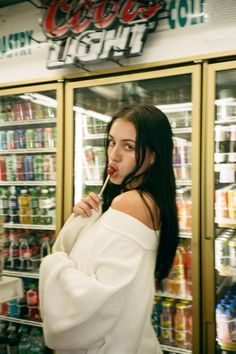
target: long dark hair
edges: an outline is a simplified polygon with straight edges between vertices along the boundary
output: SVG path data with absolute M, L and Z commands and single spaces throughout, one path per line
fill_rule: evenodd
M 149 149 L 155 157 L 155 161 L 147 170 L 142 173 L 142 181 L 138 188 L 140 192 L 148 193 L 154 200 L 160 211 L 160 239 L 156 262 L 155 276 L 158 283 L 167 276 L 172 265 L 178 242 L 178 226 L 176 202 L 176 191 L 175 178 L 172 164 L 173 144 L 171 127 L 165 114 L 153 105 L 132 105 L 123 108 L 113 116 L 111 121 L 107 125 L 107 138 L 115 120 L 119 118 L 125 119 L 133 124 L 136 130 L 136 167 L 131 173 L 127 175 L 120 186 L 109 183 L 103 194 L 103 212 L 107 210 L 115 196 L 129 189 L 128 186 L 133 179 L 137 178 L 137 172 L 140 168 L 146 155 L 146 150 Z M 106 138 L 105 145 L 107 151 L 108 145 L 108 139 Z M 104 180 L 107 174 L 105 169 L 104 174 Z

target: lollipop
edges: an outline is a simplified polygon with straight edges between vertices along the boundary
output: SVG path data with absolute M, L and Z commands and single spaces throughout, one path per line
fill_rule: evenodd
M 116 172 L 116 168 L 114 166 L 110 166 L 110 164 L 107 168 L 107 176 L 105 181 L 99 194 L 100 199 L 106 186 L 111 176 Z

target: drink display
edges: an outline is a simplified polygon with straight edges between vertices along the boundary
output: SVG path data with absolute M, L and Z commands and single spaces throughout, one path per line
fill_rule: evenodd
M 0 341 L 5 349 L 0 353 L 42 353 L 48 350 L 43 343 L 42 332 L 40 328 L 34 329 L 34 323 L 41 327 L 41 317 L 39 309 L 38 288 L 39 267 L 42 257 L 51 252 L 56 232 L 56 204 L 57 182 L 61 180 L 62 173 L 57 166 L 58 152 L 62 157 L 62 147 L 58 150 L 57 142 L 58 124 L 58 119 L 62 120 L 62 114 L 57 111 L 58 103 L 56 98 L 62 86 L 54 85 L 41 85 L 42 92 L 29 92 L 22 88 L 23 92 L 19 89 L 9 90 L 7 95 L 0 93 L 0 216 L 3 221 L 3 259 L 2 266 L 4 275 L 21 277 L 24 284 L 24 296 L 20 299 L 12 300 L 0 305 L 0 320 L 6 331 L 0 329 Z
M 170 346 L 174 345 L 178 348 L 186 349 L 187 350 L 191 349 L 192 335 L 192 306 L 190 301 L 184 300 L 175 300 L 171 298 L 165 298 L 157 297 L 154 304 L 152 318 L 154 328 L 158 337 L 160 338 L 160 342 L 165 345 Z
M 178 353 L 182 350 L 192 351 L 192 311 L 193 289 L 192 255 L 193 205 L 192 196 L 193 160 L 192 135 L 193 105 L 191 101 L 192 92 L 191 75 L 167 77 L 155 78 L 151 75 L 145 80 L 145 75 L 140 80 L 114 83 L 105 82 L 101 85 L 80 87 L 73 85 L 74 96 L 73 108 L 74 130 L 70 133 L 74 135 L 73 161 L 74 171 L 70 171 L 74 178 L 74 186 L 73 204 L 77 203 L 83 196 L 92 191 L 99 194 L 104 182 L 104 171 L 106 167 L 106 160 L 104 144 L 106 133 L 106 127 L 112 115 L 125 105 L 142 103 L 153 104 L 162 110 L 168 118 L 173 131 L 173 167 L 176 180 L 176 201 L 178 213 L 179 229 L 179 244 L 173 264 L 168 276 L 163 281 L 155 295 L 153 306 L 152 321 L 155 331 L 161 343 L 163 352 L 169 353 L 171 348 L 171 353 Z
M 214 175 L 215 179 L 214 192 L 214 232 L 215 236 L 214 240 L 215 246 L 214 252 L 215 260 L 215 281 L 216 285 L 215 304 L 216 344 L 220 352 L 236 351 L 236 347 L 235 343 L 236 339 L 236 285 L 235 281 L 236 269 L 236 157 L 236 146 L 235 142 L 236 122 L 236 99 L 235 82 L 231 78 L 227 84 L 219 84 L 225 76 L 227 72 L 223 71 L 216 74 L 217 86 L 215 104 L 214 139 Z M 236 71 L 234 70 L 230 73 L 233 75 Z
M 44 180 L 55 181 L 56 177 L 56 162 L 55 155 L 28 155 L 26 156 L 16 155 L 1 157 L 1 166 L 0 181 L 42 181 Z
M 55 225 L 56 220 L 55 197 L 55 187 L 46 188 L 44 187 L 35 187 L 10 187 L 0 188 L 0 213 L 4 218 L 4 223 L 21 224 L 28 224 Z
M 192 295 L 192 251 L 191 244 L 190 240 L 181 240 L 180 244 L 178 245 L 176 253 L 173 264 L 168 276 L 164 279 L 163 284 L 163 289 L 168 296 L 177 296 L 190 299 Z
M 20 354 L 39 353 L 41 354 L 46 353 L 53 353 L 50 349 L 46 347 L 43 336 L 42 329 L 38 327 L 30 327 L 29 325 L 19 324 L 15 324 L 12 322 L 8 322 L 0 321 L 0 346 L 1 354 L 11 354 L 16 353 Z

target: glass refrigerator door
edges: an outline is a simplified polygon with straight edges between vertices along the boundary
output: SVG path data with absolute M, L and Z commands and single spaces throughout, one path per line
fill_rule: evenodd
M 236 74 L 236 61 L 212 64 L 207 67 L 206 113 L 205 126 L 205 151 L 203 152 L 205 164 L 205 173 L 203 187 L 203 243 L 203 312 L 204 354 L 226 354 L 236 352 L 236 278 L 236 195 Z
M 36 326 L 42 326 L 38 300 L 38 272 L 41 259 L 51 252 L 51 247 L 57 232 L 61 228 L 62 181 L 62 87 L 59 83 L 20 88 L 0 90 L 0 216 L 3 221 L 2 249 L 3 265 L 3 275 L 19 277 L 23 279 L 24 287 L 24 298 L 4 303 L 0 308 L 0 321 L 4 323 L 12 322 Z M 30 302 L 34 297 L 34 303 Z
M 68 112 L 73 105 L 73 112 L 71 119 L 66 128 L 66 138 L 69 142 L 69 136 L 74 136 L 73 157 L 67 152 L 67 160 L 74 159 L 71 163 L 72 171 L 67 171 L 67 176 L 73 175 L 73 186 L 71 186 L 71 199 L 67 190 L 65 197 L 68 207 L 65 215 L 68 216 L 73 204 L 79 201 L 81 197 L 91 191 L 99 192 L 102 186 L 103 174 L 105 167 L 105 157 L 104 142 L 106 125 L 110 120 L 113 113 L 123 106 L 129 104 L 147 103 L 154 104 L 166 113 L 172 127 L 174 135 L 173 168 L 175 172 L 177 187 L 177 201 L 180 231 L 180 240 L 173 266 L 169 276 L 163 282 L 163 289 L 157 292 L 154 301 L 152 322 L 163 349 L 166 353 L 193 353 L 198 353 L 199 338 L 198 323 L 198 293 L 199 286 L 198 271 L 199 257 L 197 247 L 193 250 L 193 234 L 197 235 L 198 215 L 198 196 L 196 190 L 193 190 L 193 179 L 197 189 L 199 181 L 199 154 L 197 140 L 199 138 L 197 94 L 199 87 L 199 69 L 197 66 L 183 69 L 132 75 L 107 79 L 98 79 L 91 82 L 70 83 L 67 87 L 68 99 Z M 65 182 L 68 187 L 72 182 L 65 177 Z M 196 152 L 191 149 L 194 143 Z M 195 304 L 193 315 L 193 303 Z M 196 165 L 191 164 L 194 160 Z

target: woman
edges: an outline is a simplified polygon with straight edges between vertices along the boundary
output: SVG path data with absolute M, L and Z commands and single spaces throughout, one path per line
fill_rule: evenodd
M 173 146 L 171 129 L 167 117 L 153 105 L 127 106 L 113 116 L 107 128 L 107 163 L 114 171 L 104 192 L 102 202 L 96 193 L 91 193 L 80 201 L 74 208 L 74 213 L 68 220 L 61 231 L 54 245 L 54 253 L 44 258 L 40 270 L 40 303 L 44 326 L 45 339 L 48 346 L 62 353 L 95 354 L 160 354 L 161 349 L 151 323 L 151 315 L 155 284 L 160 282 L 169 272 L 177 248 L 178 227 L 175 197 L 175 182 L 172 164 L 172 154 Z

